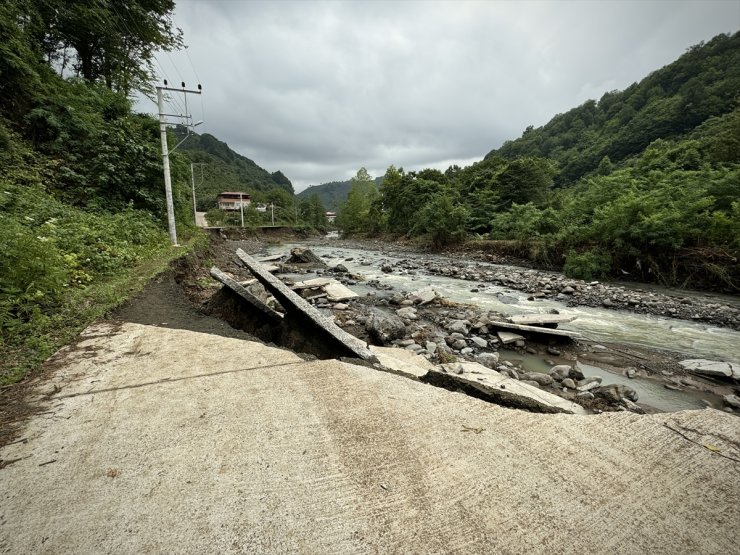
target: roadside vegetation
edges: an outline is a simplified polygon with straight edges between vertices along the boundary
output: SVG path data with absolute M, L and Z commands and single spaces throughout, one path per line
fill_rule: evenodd
M 166 230 L 158 122 L 151 117 L 132 113 L 129 95 L 135 90 L 149 90 L 150 66 L 154 50 L 180 47 L 180 35 L 171 25 L 172 2 L 130 2 L 126 7 L 103 3 L 86 4 L 44 0 L 17 0 L 0 4 L 0 202 L 0 344 L 3 354 L 0 364 L 0 385 L 19 381 L 59 347 L 69 342 L 81 329 L 138 290 L 174 258 L 189 250 L 170 247 Z M 191 227 L 187 161 L 182 155 L 172 158 L 173 184 L 180 236 L 202 241 Z
M 384 234 L 417 238 L 437 248 L 469 240 L 503 246 L 546 267 L 562 267 L 568 276 L 589 279 L 613 276 L 673 285 L 736 291 L 740 290 L 740 35 L 719 35 L 706 44 L 694 46 L 681 58 L 621 92 L 616 90 L 556 117 L 540 129 L 529 127 L 519 139 L 507 143 L 480 162 L 464 168 L 453 166 L 443 172 L 432 169 L 410 172 L 390 166 L 379 188 L 363 168 L 359 171 L 336 220 L 343 233 Z

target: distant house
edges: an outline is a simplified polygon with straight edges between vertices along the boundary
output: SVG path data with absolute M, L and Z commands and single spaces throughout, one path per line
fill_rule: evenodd
M 256 210 L 259 212 L 265 213 L 267 210 L 267 205 L 263 204 L 257 204 L 256 206 Z
M 328 223 L 332 223 L 335 221 L 336 217 L 336 213 L 334 212 L 327 211 L 325 214 Z
M 251 195 L 241 192 L 222 192 L 217 197 L 217 204 L 219 209 L 224 210 L 240 210 L 242 206 L 246 208 L 251 204 Z

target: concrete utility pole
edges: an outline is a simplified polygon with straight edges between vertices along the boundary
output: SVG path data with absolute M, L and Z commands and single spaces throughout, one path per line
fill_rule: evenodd
M 194 219 L 196 226 L 198 222 L 197 217 L 197 209 L 195 193 L 194 167 L 195 165 L 201 166 L 201 173 L 202 171 L 202 167 L 206 163 L 190 163 L 191 175 L 192 195 Z M 201 175 L 201 185 L 203 181 L 202 174 Z
M 166 114 L 164 111 L 164 104 L 163 91 L 180 92 L 184 94 L 187 99 L 187 93 L 194 94 L 201 94 L 201 86 L 199 83 L 197 91 L 185 89 L 185 82 L 182 83 L 182 89 L 168 88 L 166 79 L 164 82 L 165 86 L 156 86 L 157 94 L 163 162 L 166 200 L 169 234 L 171 242 L 173 246 L 178 246 L 172 192 L 169 159 L 170 150 L 168 149 L 167 136 L 167 116 L 185 118 L 186 122 L 193 118 L 188 114 Z M 178 147 L 189 137 L 192 129 L 203 121 L 193 124 L 188 122 L 187 126 L 188 132 L 185 138 L 172 149 L 172 153 Z
M 244 219 L 243 200 L 243 196 L 241 192 L 240 193 L 240 203 L 241 223 L 241 227 L 244 228 Z
M 272 225 L 274 228 L 275 223 L 274 222 L 274 203 L 271 203 L 271 215 Z

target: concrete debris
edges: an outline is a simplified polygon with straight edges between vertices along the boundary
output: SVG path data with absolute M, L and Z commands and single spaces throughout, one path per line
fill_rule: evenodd
M 372 345 L 368 348 L 377 358 L 382 369 L 416 380 L 421 380 L 430 370 L 434 368 L 434 365 L 422 356 L 416 354 L 410 350 L 392 347 L 381 347 Z
M 504 345 L 524 340 L 523 336 L 510 332 L 503 331 L 499 331 L 497 334 L 500 341 Z
M 534 326 L 497 321 L 489 321 L 488 326 L 500 329 L 512 330 L 550 336 L 562 337 L 572 339 L 580 338 L 582 334 L 572 331 L 555 329 L 539 326 Z
M 545 413 L 563 413 L 583 415 L 587 414 L 586 410 L 578 404 L 509 377 L 475 362 L 464 362 L 460 363 L 444 364 L 430 370 L 424 381 L 450 389 L 461 389 L 476 396 L 482 397 L 504 406 Z
M 241 284 L 236 281 L 214 266 L 210 270 L 211 276 L 233 291 L 253 307 L 261 312 L 273 323 L 281 322 L 284 316 L 273 309 L 252 293 Z
M 720 377 L 731 377 L 740 381 L 740 365 L 729 362 L 713 361 L 705 359 L 688 359 L 678 362 L 685 369 L 692 372 L 705 375 Z
M 241 249 L 236 250 L 237 256 L 260 282 L 277 300 L 286 311 L 289 317 L 295 318 L 314 327 L 318 333 L 325 335 L 329 341 L 333 343 L 340 353 L 365 360 L 376 361 L 375 357 L 368 349 L 365 343 L 338 327 L 333 321 L 322 314 L 273 275 L 266 271 L 263 266 Z
M 515 324 L 539 326 L 550 326 L 557 327 L 558 324 L 571 322 L 577 318 L 576 316 L 545 314 L 528 314 L 526 315 L 514 315 L 509 318 L 510 322 Z
M 327 299 L 332 302 L 337 302 L 359 297 L 359 295 L 335 279 L 327 278 L 316 278 L 298 282 L 291 287 L 295 290 L 312 289 L 321 289 L 326 293 Z
M 406 297 L 410 300 L 415 304 L 421 305 L 425 305 L 429 304 L 439 297 L 439 295 L 433 288 L 429 287 L 411 293 Z

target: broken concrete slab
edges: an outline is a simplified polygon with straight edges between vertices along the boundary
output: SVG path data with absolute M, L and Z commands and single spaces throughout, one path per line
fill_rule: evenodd
M 298 282 L 293 285 L 291 289 L 297 290 L 309 288 L 320 288 L 325 286 L 337 280 L 330 278 L 315 278 L 307 280 Z
M 582 337 L 580 333 L 571 331 L 547 328 L 546 327 L 534 326 L 489 320 L 487 326 L 495 328 L 513 330 L 544 335 L 573 339 Z
M 544 413 L 562 413 L 582 415 L 588 414 L 586 410 L 578 404 L 509 377 L 475 362 L 460 362 L 437 366 L 430 369 L 424 380 L 429 383 L 451 389 L 460 389 L 473 396 L 481 397 L 494 403 L 509 407 Z
M 335 302 L 347 300 L 359 297 L 357 293 L 337 281 L 333 280 L 332 282 L 324 286 L 323 290 L 327 293 L 327 297 L 329 301 Z
M 425 358 L 416 354 L 409 350 L 393 347 L 380 347 L 371 345 L 369 348 L 372 353 L 376 355 L 383 369 L 415 380 L 421 380 L 435 366 Z
M 537 326 L 557 326 L 558 324 L 571 322 L 577 318 L 576 316 L 545 314 L 526 314 L 522 315 L 514 315 L 509 318 L 510 322 L 515 324 Z
M 740 380 L 740 365 L 729 362 L 715 361 L 704 359 L 689 359 L 678 362 L 685 369 L 692 372 L 710 376 L 723 377 L 731 377 Z
M 264 257 L 257 259 L 257 261 L 262 263 L 269 262 L 275 262 L 280 260 L 285 256 L 283 255 L 274 255 L 270 256 Z
M 253 307 L 262 313 L 270 320 L 275 323 L 283 321 L 283 315 L 273 309 L 238 282 L 227 275 L 215 266 L 210 269 L 210 273 L 212 277 L 220 282 L 242 298 Z
M 515 333 L 503 331 L 497 332 L 498 337 L 502 344 L 506 345 L 507 344 L 513 343 L 517 341 L 522 341 L 526 339 L 522 336 Z
M 330 342 L 332 342 L 339 352 L 345 355 L 375 362 L 377 358 L 372 354 L 365 343 L 337 326 L 333 321 L 322 314 L 305 300 L 289 288 L 280 280 L 265 270 L 264 266 L 246 253 L 241 249 L 237 249 L 236 255 L 262 284 L 276 299 L 286 311 L 289 317 L 294 318 L 305 324 L 315 327 L 318 332 L 324 334 Z

